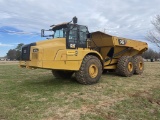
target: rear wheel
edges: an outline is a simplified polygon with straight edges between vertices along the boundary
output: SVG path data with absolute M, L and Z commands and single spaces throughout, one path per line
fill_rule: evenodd
M 143 73 L 144 69 L 144 62 L 142 56 L 135 56 L 134 58 L 133 56 L 135 69 L 134 71 L 135 72 L 133 73 L 138 75 Z
M 70 77 L 72 76 L 74 72 L 72 71 L 58 70 L 52 70 L 52 74 L 57 78 L 61 78 L 66 79 L 72 78 Z
M 116 70 L 116 73 L 120 75 L 125 77 L 129 77 L 133 75 L 134 71 L 134 65 L 132 57 L 128 56 L 121 56 L 123 57 L 119 58 Z
M 83 60 L 81 65 L 80 70 L 75 73 L 76 78 L 79 83 L 84 84 L 93 84 L 98 82 L 101 76 L 102 72 L 102 65 L 99 59 L 95 56 L 91 55 L 87 55 Z

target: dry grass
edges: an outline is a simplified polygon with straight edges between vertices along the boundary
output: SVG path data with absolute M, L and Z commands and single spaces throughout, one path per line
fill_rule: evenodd
M 0 65 L 14 65 L 20 63 L 17 61 L 0 61 Z
M 145 119 L 147 120 L 160 118 L 160 63 L 156 62 L 152 63 L 147 62 L 146 65 L 145 72 L 141 75 L 135 75 L 131 77 L 122 77 L 118 76 L 113 73 L 102 75 L 100 82 L 94 85 L 82 85 L 76 82 L 74 77 L 69 80 L 65 80 L 57 79 L 53 77 L 50 71 L 46 70 L 33 70 L 21 69 L 16 65 L 6 65 L 0 66 L 0 89 L 1 101 L 0 106 L 1 108 L 0 119 L 16 119 L 23 119 L 23 120 L 27 119 L 58 120 L 114 120 L 122 119 L 124 120 L 133 119 Z

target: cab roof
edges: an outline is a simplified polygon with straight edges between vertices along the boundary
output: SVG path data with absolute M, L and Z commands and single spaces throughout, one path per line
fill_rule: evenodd
M 49 26 L 52 27 L 53 31 L 55 29 L 60 29 L 66 27 L 68 27 L 66 26 L 70 23 L 69 22 L 65 22 L 60 24 L 54 25 Z

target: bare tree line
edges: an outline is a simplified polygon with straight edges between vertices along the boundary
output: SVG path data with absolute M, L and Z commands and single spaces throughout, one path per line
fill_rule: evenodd
M 150 22 L 153 24 L 154 30 L 148 32 L 147 39 L 149 41 L 155 44 L 159 49 L 160 51 L 160 15 L 156 15 L 155 18 Z
M 160 52 L 157 52 L 151 49 L 148 50 L 142 54 L 143 58 L 146 59 L 154 59 L 156 62 L 159 58 L 160 60 Z

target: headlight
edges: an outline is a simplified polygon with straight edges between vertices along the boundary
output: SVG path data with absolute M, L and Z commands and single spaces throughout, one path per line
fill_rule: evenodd
M 40 50 L 38 49 L 33 49 L 33 52 L 38 52 Z

